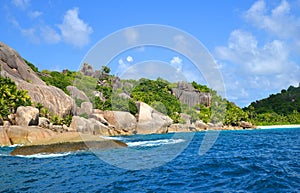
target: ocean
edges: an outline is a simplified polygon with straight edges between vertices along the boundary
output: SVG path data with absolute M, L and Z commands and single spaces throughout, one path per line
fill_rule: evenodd
M 81 151 L 77 152 L 69 152 L 58 154 L 40 154 L 29 156 L 10 156 L 9 153 L 16 147 L 0 147 L 0 192 L 131 192 L 266 192 L 300 192 L 300 129 L 284 129 L 271 129 L 231 131 L 222 131 L 218 133 L 217 138 L 208 142 L 207 149 L 203 154 L 199 153 L 199 149 L 205 138 L 206 132 L 171 134 L 122 136 L 112 138 L 126 142 L 129 147 L 117 149 Z

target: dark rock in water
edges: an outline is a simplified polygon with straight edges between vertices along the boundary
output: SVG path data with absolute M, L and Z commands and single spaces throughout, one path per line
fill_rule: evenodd
M 21 146 L 15 148 L 10 154 L 11 155 L 29 155 L 45 153 L 50 154 L 50 153 L 54 153 L 71 152 L 81 150 L 98 149 L 102 149 L 117 148 L 124 147 L 128 146 L 124 143 L 116 140 L 105 140 L 101 141 L 93 141 L 83 142 L 85 141 L 79 142 L 72 142 L 60 143 L 44 145 Z

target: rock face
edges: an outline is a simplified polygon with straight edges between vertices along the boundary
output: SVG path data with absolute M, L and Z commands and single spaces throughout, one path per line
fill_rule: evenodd
M 0 127 L 0 146 L 7 146 L 12 145 L 8 136 L 5 128 L 4 127 Z
M 104 111 L 104 112 L 103 116 L 105 120 L 107 120 L 110 124 L 114 125 L 115 129 L 118 130 L 122 130 L 126 132 L 132 133 L 132 134 L 136 133 L 136 129 L 135 131 L 136 125 L 136 119 L 133 115 L 128 112 L 116 111 Z
M 173 132 L 193 132 L 197 131 L 195 127 L 193 125 L 187 124 L 173 124 L 168 128 L 168 132 L 172 133 Z
M 191 84 L 184 82 L 179 82 L 177 86 L 177 88 L 173 88 L 172 91 L 173 94 L 179 99 L 181 103 L 186 104 L 191 108 L 198 104 L 202 104 L 206 106 L 210 106 L 211 96 L 211 94 L 209 93 L 203 93 L 196 90 L 195 90 Z
M 81 100 L 84 101 L 88 102 L 89 100 L 89 99 L 84 92 L 78 89 L 77 87 L 73 86 L 67 86 L 66 89 L 70 92 L 70 96 L 74 99 L 76 98 Z
M 138 134 L 142 134 L 161 133 L 167 133 L 168 129 L 167 129 L 173 122 L 173 120 L 169 117 L 155 110 L 145 103 L 141 102 L 138 102 L 137 104 L 139 112 L 137 122 L 137 127 L 136 129 Z
M 14 50 L 8 46 L 0 42 L 0 64 L 1 70 L 0 75 L 4 77 L 8 77 L 14 81 L 17 85 L 17 88 L 20 89 L 27 90 L 29 95 L 34 103 L 41 103 L 45 107 L 55 114 L 63 116 L 73 111 L 74 100 L 63 92 L 61 89 L 51 86 L 47 86 L 38 76 L 24 61 L 20 55 Z
M 106 136 L 115 135 L 114 131 L 112 129 L 105 125 L 95 119 L 91 118 L 90 119 L 86 119 L 82 117 L 77 116 L 73 116 L 72 123 L 71 121 L 70 128 L 74 129 L 72 130 L 78 132 L 79 132 L 87 134 L 100 135 Z
M 242 121 L 240 123 L 240 127 L 247 128 L 252 128 L 253 126 L 250 122 Z
M 39 110 L 36 108 L 29 106 L 23 107 L 25 106 L 21 106 L 17 108 L 15 120 L 17 125 L 22 126 L 27 126 L 38 125 L 39 121 Z
M 41 141 L 49 139 L 56 135 L 55 134 L 55 133 L 50 130 L 37 127 L 32 127 L 34 126 L 29 127 L 19 126 L 12 126 L 7 129 L 7 134 L 12 144 L 22 144 L 29 145 L 27 144 L 37 143 Z
M 78 115 L 85 114 L 90 115 L 93 111 L 93 106 L 91 102 L 83 102 L 82 104 L 81 102 L 81 107 L 79 107 L 81 108 L 77 107 L 76 114 Z
M 195 122 L 195 126 L 197 129 L 198 130 L 207 130 L 209 126 L 201 120 L 199 120 Z

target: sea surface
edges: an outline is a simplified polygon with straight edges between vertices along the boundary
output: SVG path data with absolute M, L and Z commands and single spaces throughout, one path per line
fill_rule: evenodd
M 59 154 L 38 155 L 13 157 L 8 154 L 16 147 L 0 147 L 0 192 L 136 192 L 300 192 L 300 128 L 294 129 L 243 130 L 239 131 L 221 131 L 212 146 L 203 155 L 199 155 L 199 148 L 203 141 L 206 132 L 174 134 L 147 135 L 125 136 L 114 138 L 128 143 L 128 148 L 93 151 L 68 152 Z

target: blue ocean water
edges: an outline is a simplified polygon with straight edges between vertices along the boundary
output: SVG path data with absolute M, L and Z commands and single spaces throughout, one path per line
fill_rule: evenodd
M 100 156 L 89 151 L 71 153 L 18 157 L 8 156 L 14 147 L 0 147 L 0 192 L 300 192 L 300 129 L 272 129 L 264 130 L 222 131 L 213 146 L 202 156 L 198 155 L 199 148 L 206 132 L 197 132 L 188 144 L 183 142 L 187 139 L 178 137 L 174 138 L 173 134 L 155 135 L 141 135 L 120 137 L 119 139 L 127 143 L 129 147 L 121 149 L 105 150 Z M 146 150 L 155 150 L 154 158 L 160 160 L 163 156 L 167 157 L 172 155 L 171 151 L 176 150 L 184 145 L 188 145 L 177 157 L 156 167 L 152 159 L 143 159 L 144 165 L 149 166 L 147 169 L 131 170 L 112 165 L 107 160 L 131 163 L 133 165 L 138 164 Z M 127 157 L 126 153 L 133 149 L 142 156 Z M 109 159 L 104 160 L 99 158 L 109 154 Z M 170 151 L 159 148 L 162 146 L 169 147 Z M 182 135 L 191 135 L 187 133 Z

